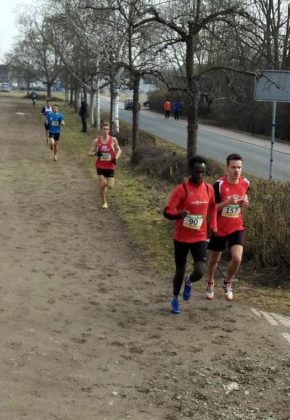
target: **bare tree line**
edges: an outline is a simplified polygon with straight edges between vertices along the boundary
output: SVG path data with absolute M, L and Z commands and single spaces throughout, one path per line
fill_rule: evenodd
M 47 87 L 47 96 L 51 97 L 51 87 L 57 79 L 61 79 L 67 89 L 67 99 L 77 107 L 80 95 L 90 95 L 90 123 L 98 126 L 100 122 L 100 91 L 106 84 L 111 90 L 111 125 L 114 133 L 118 133 L 118 92 L 121 85 L 126 84 L 133 92 L 132 156 L 138 150 L 139 95 L 141 78 L 152 77 L 159 81 L 170 91 L 181 91 L 186 98 L 187 126 L 187 158 L 195 155 L 197 146 L 198 111 L 201 95 L 210 91 L 211 96 L 217 99 L 224 97 L 224 82 L 220 83 L 222 74 L 229 90 L 236 97 L 244 95 L 244 89 L 237 81 L 240 77 L 253 79 L 257 71 L 261 72 L 265 69 L 288 70 L 290 65 L 289 24 L 290 6 L 286 0 L 150 0 L 52 0 L 40 2 L 28 10 L 22 11 L 19 17 L 20 36 L 6 58 L 11 67 L 26 80 L 28 90 L 31 80 L 42 79 Z

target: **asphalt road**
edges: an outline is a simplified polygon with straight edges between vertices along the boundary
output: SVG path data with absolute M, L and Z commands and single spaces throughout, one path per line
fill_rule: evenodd
M 250 174 L 265 178 L 269 178 L 270 166 L 270 154 L 271 144 L 270 139 L 261 139 L 247 134 L 200 124 L 198 131 L 198 143 L 197 152 L 209 158 L 212 158 L 224 163 L 227 155 L 234 152 L 239 153 L 243 156 L 244 162 L 244 171 Z M 187 139 L 186 125 L 186 121 L 182 120 L 176 121 L 172 118 L 167 120 L 160 114 L 152 112 L 146 109 L 141 109 L 139 127 L 143 130 L 160 137 L 185 148 Z M 272 170 L 272 178 L 277 180 L 290 181 L 290 146 L 285 144 L 275 142 L 274 146 Z M 130 123 L 132 122 L 132 111 L 124 111 L 122 102 L 120 105 L 120 119 Z M 104 111 L 109 111 L 109 98 L 102 97 L 101 102 L 101 106 Z

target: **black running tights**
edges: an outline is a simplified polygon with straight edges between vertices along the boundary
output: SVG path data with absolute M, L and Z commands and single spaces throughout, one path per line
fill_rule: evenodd
M 186 266 L 186 262 L 188 251 L 190 250 L 194 263 L 194 267 L 192 272 L 189 277 L 190 277 L 191 282 L 195 282 L 201 279 L 204 274 L 206 269 L 207 251 L 207 242 L 205 241 L 193 243 L 185 243 L 177 241 L 174 241 L 175 260 L 175 264 L 176 268 L 175 273 L 173 280 L 173 294 L 177 297 L 179 295 L 182 285 L 185 273 Z

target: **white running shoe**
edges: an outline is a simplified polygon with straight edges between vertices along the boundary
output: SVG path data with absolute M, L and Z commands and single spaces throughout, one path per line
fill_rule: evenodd
M 206 289 L 206 299 L 209 300 L 213 300 L 214 298 L 214 286 L 210 284 L 209 283 Z
M 233 294 L 232 287 L 230 283 L 224 283 L 224 288 L 225 298 L 226 300 L 231 301 L 233 300 Z

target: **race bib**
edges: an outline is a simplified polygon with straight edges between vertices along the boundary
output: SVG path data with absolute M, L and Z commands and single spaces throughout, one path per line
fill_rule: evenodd
M 107 152 L 103 153 L 105 152 L 102 152 L 102 155 L 100 159 L 103 161 L 110 161 L 111 159 L 111 154 Z
M 224 207 L 222 210 L 222 214 L 224 217 L 235 218 L 239 217 L 241 213 L 241 209 L 239 205 L 231 205 Z
M 203 216 L 201 215 L 188 215 L 184 218 L 183 222 L 183 226 L 187 227 L 188 228 L 198 230 L 201 228 L 203 221 Z
M 52 121 L 52 126 L 59 126 L 59 121 L 55 120 Z

